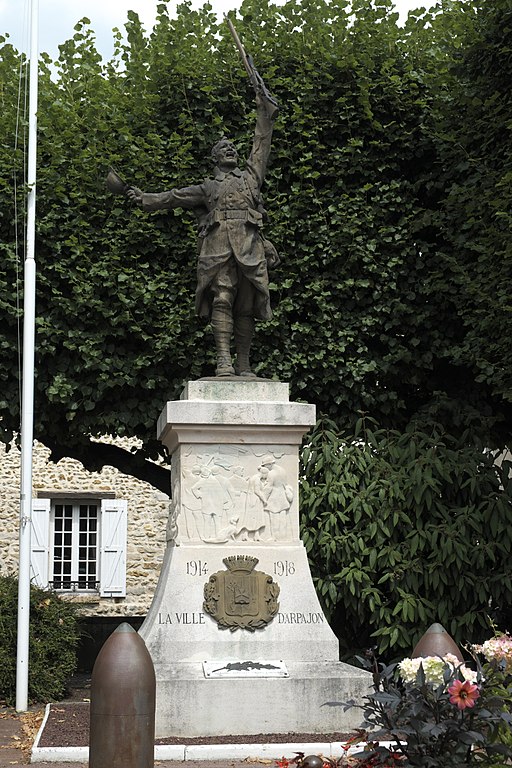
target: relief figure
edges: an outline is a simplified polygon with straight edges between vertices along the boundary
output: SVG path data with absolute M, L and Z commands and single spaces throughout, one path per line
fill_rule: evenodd
M 199 480 L 191 487 L 191 493 L 200 504 L 200 515 L 196 516 L 199 538 L 208 543 L 223 543 L 233 538 L 237 527 L 238 517 L 234 508 L 234 492 L 229 478 L 222 475 L 220 466 L 213 464 L 212 466 L 204 465 L 200 467 Z
M 194 465 L 189 472 L 183 471 L 182 478 L 182 504 L 185 510 L 185 517 L 187 533 L 190 540 L 201 538 L 203 529 L 202 512 L 202 500 L 194 493 L 193 488 L 199 480 L 201 473 L 201 467 L 198 465 Z
M 253 455 L 252 461 L 231 464 L 214 455 L 197 456 L 194 465 L 181 472 L 181 508 L 184 514 L 184 524 L 182 532 L 190 540 L 199 540 L 211 544 L 222 544 L 232 542 L 255 542 L 286 541 L 292 539 L 293 535 L 290 512 L 294 497 L 293 487 L 287 482 L 287 472 L 272 453 L 260 459 L 255 472 L 253 462 L 259 459 Z
M 252 540 L 259 541 L 266 526 L 265 505 L 265 497 L 262 484 L 263 478 L 262 473 L 258 472 L 249 478 L 245 506 L 243 509 L 243 514 L 239 522 L 240 540 L 245 541 Z
M 267 455 L 262 459 L 259 470 L 262 475 L 262 489 L 265 500 L 264 508 L 269 517 L 271 540 L 284 541 L 292 538 L 291 522 L 289 513 L 293 499 L 293 489 L 287 482 L 285 470 L 281 466 L 276 464 L 276 460 L 272 455 Z

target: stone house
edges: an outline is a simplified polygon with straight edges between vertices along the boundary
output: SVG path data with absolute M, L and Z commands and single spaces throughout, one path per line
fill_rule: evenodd
M 31 543 L 31 578 L 38 586 L 55 590 L 65 599 L 79 604 L 87 634 L 99 642 L 121 621 L 129 621 L 136 626 L 141 623 L 147 612 L 155 590 L 166 545 L 166 527 L 169 509 L 169 498 L 149 484 L 124 474 L 108 465 L 99 472 L 89 472 L 76 460 L 65 458 L 56 463 L 49 461 L 49 451 L 43 444 L 35 443 L 33 459 L 33 513 Z M 21 455 L 15 445 L 8 450 L 0 445 L 1 464 L 0 475 L 0 574 L 16 574 L 18 569 L 19 543 L 20 473 Z M 115 441 L 127 448 L 126 442 Z

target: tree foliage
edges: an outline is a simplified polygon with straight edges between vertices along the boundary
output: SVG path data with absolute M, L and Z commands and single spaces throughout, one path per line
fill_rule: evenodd
M 457 320 L 449 353 L 449 363 L 456 372 L 453 383 L 467 392 L 467 376 L 471 375 L 471 390 L 481 393 L 475 401 L 482 413 L 492 414 L 498 431 L 508 440 L 510 433 L 511 376 L 507 361 L 510 357 L 510 335 L 511 307 L 507 285 L 511 279 L 512 247 L 510 228 L 512 155 L 510 142 L 511 108 L 508 85 L 512 71 L 510 44 L 512 32 L 512 6 L 509 0 L 499 0 L 495 3 L 461 3 L 462 24 L 455 8 L 440 27 L 444 37 L 449 36 L 456 22 L 464 31 L 449 71 L 447 83 L 435 90 L 434 107 L 429 119 L 429 129 L 436 146 L 436 158 L 430 174 L 426 176 L 426 185 L 430 199 L 431 223 L 426 228 L 430 245 L 432 286 L 448 297 L 450 312 Z
M 255 352 L 259 374 L 291 382 L 292 396 L 317 403 L 320 413 L 353 424 L 358 410 L 366 410 L 384 424 L 402 429 L 419 409 L 429 409 L 446 424 L 469 405 L 481 412 L 490 443 L 502 439 L 510 425 L 507 278 L 509 269 L 509 101 L 507 97 L 509 2 L 443 2 L 443 13 L 413 15 L 402 29 L 389 1 L 288 2 L 276 8 L 265 0 L 245 0 L 236 26 L 281 105 L 266 191 L 270 235 L 284 260 L 272 277 L 273 320 L 260 325 Z M 155 421 L 165 400 L 177 397 L 185 380 L 212 372 L 211 336 L 193 315 L 195 222 L 181 211 L 148 216 L 106 192 L 103 179 L 110 164 L 144 189 L 162 189 L 199 180 L 210 172 L 210 145 L 225 132 L 247 153 L 254 119 L 252 95 L 227 31 L 208 5 L 196 12 L 185 2 L 172 19 L 162 3 L 153 33 L 146 36 L 135 13 L 129 12 L 126 41 L 117 33 L 114 60 L 102 63 L 87 18 L 77 25 L 75 37 L 61 45 L 56 78 L 51 79 L 49 58 L 42 59 L 40 86 L 37 244 L 38 282 L 36 436 L 52 448 L 55 458 L 68 453 L 92 465 L 105 459 L 89 439 L 107 434 L 139 437 L 144 445 L 137 455 L 125 456 L 123 469 L 144 475 L 144 457 L 156 455 Z M 15 234 L 22 243 L 21 217 L 14 230 L 13 166 L 18 169 L 18 214 L 23 210 L 24 191 L 19 183 L 24 158 L 20 146 L 14 154 L 19 57 L 7 42 L 2 47 L 2 166 L 0 220 L 2 263 L 0 298 L 3 318 L 1 423 L 5 441 L 18 429 L 18 308 L 14 285 L 21 294 L 19 257 L 14 252 Z M 168 483 L 160 474 L 154 484 Z

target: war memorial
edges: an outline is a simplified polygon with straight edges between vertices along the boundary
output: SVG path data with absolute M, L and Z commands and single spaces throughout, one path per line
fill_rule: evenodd
M 345 711 L 332 703 L 362 698 L 371 686 L 370 674 L 339 661 L 338 642 L 319 604 L 299 530 L 299 448 L 305 435 L 315 422 L 315 405 L 290 401 L 288 383 L 258 378 L 252 371 L 250 354 L 255 322 L 271 316 L 267 273 L 280 259 L 263 229 L 267 217 L 261 195 L 278 107 L 230 27 L 256 93 L 257 115 L 252 150 L 243 170 L 239 166 L 238 150 L 224 137 L 212 149 L 213 177 L 187 187 L 149 193 L 125 184 L 112 172 L 107 181 L 112 191 L 122 193 L 145 211 L 181 208 L 192 211 L 198 222 L 198 247 L 196 312 L 211 323 L 216 355 L 215 377 L 186 382 L 180 399 L 166 403 L 158 422 L 157 435 L 172 456 L 172 503 L 167 529 L 167 546 L 157 591 L 140 633 L 152 657 L 156 675 L 156 737 L 346 731 L 360 724 L 359 710 Z
M 360 698 L 369 686 L 369 674 L 338 661 L 338 643 L 320 607 L 309 570 L 305 549 L 299 537 L 298 480 L 298 450 L 304 434 L 315 421 L 314 405 L 289 402 L 287 383 L 234 379 L 188 382 L 180 401 L 168 402 L 159 420 L 159 435 L 172 454 L 173 501 L 168 530 L 168 543 L 160 579 L 149 614 L 140 631 L 155 664 L 157 684 L 156 737 L 303 732 L 330 732 L 358 725 L 361 713 L 330 706 L 330 702 Z

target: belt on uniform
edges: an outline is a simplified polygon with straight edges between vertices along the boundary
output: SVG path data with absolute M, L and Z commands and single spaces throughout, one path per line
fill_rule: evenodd
M 251 208 L 243 209 L 215 209 L 209 214 L 204 223 L 207 232 L 222 221 L 233 220 L 246 222 L 253 225 L 257 228 L 261 226 L 263 218 L 261 213 Z
M 221 220 L 236 219 L 247 220 L 249 215 L 249 211 L 245 210 L 236 209 L 232 210 L 215 210 L 216 218 Z

